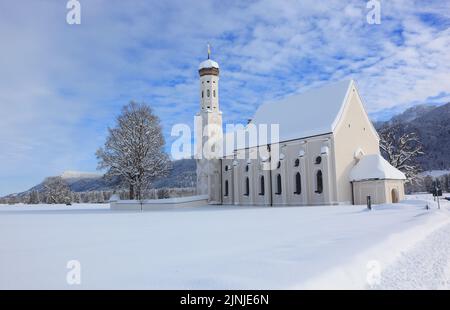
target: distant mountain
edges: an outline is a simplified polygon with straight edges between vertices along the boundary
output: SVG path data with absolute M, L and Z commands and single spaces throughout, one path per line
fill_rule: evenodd
M 155 181 L 153 185 L 154 188 L 160 188 L 164 187 L 175 188 L 196 187 L 196 163 L 195 159 L 181 159 L 183 160 L 172 161 L 172 168 L 168 176 Z
M 100 178 L 104 175 L 100 173 L 85 172 L 73 171 L 66 171 L 62 173 L 61 176 L 64 179 L 71 179 L 96 178 Z
M 391 118 L 392 119 L 388 122 L 394 123 L 392 122 L 411 122 L 418 118 L 419 117 L 427 113 L 432 111 L 438 107 L 434 105 L 422 104 L 420 104 L 412 107 L 397 115 Z
M 68 185 L 72 192 L 84 192 L 100 190 L 112 190 L 120 188 L 120 183 L 118 178 L 110 180 L 106 179 L 102 174 L 96 173 L 91 173 L 71 171 L 67 171 L 60 175 L 63 179 Z M 44 190 L 44 181 L 24 192 L 18 194 L 18 196 L 29 193 L 33 191 L 37 191 L 40 192 Z
M 121 189 L 123 188 L 119 179 L 120 178 L 107 179 L 100 173 L 83 172 L 73 171 L 67 171 L 60 175 L 65 180 L 72 192 L 107 191 Z M 153 184 L 153 188 L 161 188 L 165 187 L 172 188 L 177 188 L 196 187 L 196 163 L 194 159 L 183 159 L 183 160 L 172 161 L 172 168 L 168 176 L 155 181 Z M 6 196 L 6 197 L 13 196 L 21 197 L 35 191 L 42 192 L 44 189 L 44 181 L 24 192 Z
M 423 170 L 443 170 L 450 169 L 450 102 L 441 106 L 423 105 L 419 105 L 411 108 L 398 115 L 394 116 L 391 120 L 384 122 L 378 122 L 374 124 L 378 130 L 382 128 L 393 128 L 393 124 L 401 124 L 400 128 L 402 132 L 416 132 L 423 146 L 424 154 L 416 159 Z

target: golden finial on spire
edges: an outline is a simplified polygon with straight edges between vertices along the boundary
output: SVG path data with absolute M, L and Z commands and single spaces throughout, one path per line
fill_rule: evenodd
M 208 42 L 207 46 L 208 52 L 208 59 L 210 59 L 211 51 L 210 45 Z

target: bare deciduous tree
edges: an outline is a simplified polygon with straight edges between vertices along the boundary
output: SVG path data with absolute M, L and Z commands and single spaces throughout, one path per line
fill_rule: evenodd
M 141 194 L 143 190 L 147 189 L 155 178 L 166 175 L 168 171 L 170 162 L 168 157 L 163 150 L 164 144 L 164 139 L 159 122 L 159 118 L 154 114 L 149 106 L 144 103 L 136 103 L 132 101 L 122 109 L 122 113 L 117 119 L 117 125 L 113 128 L 109 128 L 109 134 L 105 143 L 104 147 L 99 149 L 96 154 L 99 161 L 99 169 L 108 169 L 107 176 L 119 176 L 129 187 L 129 191 L 130 199 L 141 199 Z
M 400 124 L 397 125 L 386 127 L 380 130 L 380 148 L 383 155 L 389 163 L 404 173 L 407 178 L 407 182 L 414 182 L 416 179 L 420 169 L 416 162 L 416 157 L 422 153 L 423 155 L 422 146 L 415 132 L 410 132 L 404 133 L 402 129 L 398 128 Z

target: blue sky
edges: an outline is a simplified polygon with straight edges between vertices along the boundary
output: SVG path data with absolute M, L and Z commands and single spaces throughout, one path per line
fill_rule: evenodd
M 290 1 L 272 0 L 250 1 L 216 1 L 80 0 L 82 9 L 82 24 L 73 26 L 66 23 L 66 0 L 19 1 L 3 0 L 0 4 L 0 37 L 2 41 L 0 52 L 0 195 L 26 190 L 49 175 L 57 175 L 66 170 L 95 171 L 97 163 L 94 152 L 104 141 L 108 126 L 112 126 L 120 108 L 130 100 L 146 101 L 161 118 L 169 147 L 172 140 L 169 134 L 173 123 L 193 123 L 192 115 L 198 110 L 197 64 L 206 58 L 206 45 L 209 41 L 213 48 L 213 58 L 221 65 L 220 103 L 225 122 L 245 122 L 262 102 L 279 98 L 332 81 L 353 78 L 357 81 L 367 109 L 373 118 L 384 118 L 417 103 L 441 103 L 450 101 L 450 3 L 446 1 L 381 1 L 381 25 L 369 25 L 366 21 L 366 1 Z

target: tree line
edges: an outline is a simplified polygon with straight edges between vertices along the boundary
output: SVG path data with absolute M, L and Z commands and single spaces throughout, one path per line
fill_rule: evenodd
M 63 204 L 86 203 L 108 203 L 110 199 L 113 195 L 118 195 L 121 200 L 130 200 L 129 192 L 126 188 L 122 190 L 109 190 L 80 192 L 63 192 L 63 194 L 56 197 L 52 194 L 45 192 L 34 190 L 24 195 L 18 196 L 12 196 L 0 198 L 0 204 L 15 204 L 19 203 L 28 204 Z M 162 188 L 145 190 L 141 193 L 142 199 L 160 199 L 195 195 L 196 190 L 192 187 L 187 188 Z

